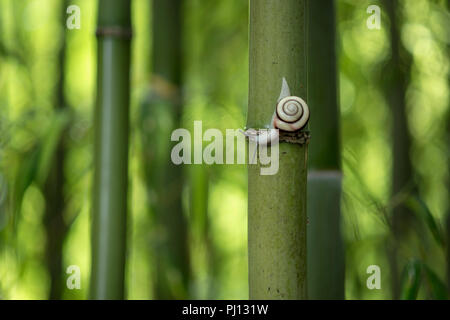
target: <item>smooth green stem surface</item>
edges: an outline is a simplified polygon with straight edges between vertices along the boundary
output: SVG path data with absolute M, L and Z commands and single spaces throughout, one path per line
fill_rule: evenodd
M 309 147 L 309 162 L 308 164 L 310 169 L 339 169 L 341 161 L 340 156 L 340 132 L 337 79 L 336 44 L 336 31 L 335 0 L 324 0 L 320 1 L 310 1 L 309 8 L 309 34 L 308 79 L 308 98 L 312 116 L 309 123 L 309 129 L 315 133 Z
M 307 146 L 282 142 L 279 146 L 279 169 L 276 175 L 260 175 L 260 165 L 248 165 L 248 227 L 249 295 L 250 299 L 306 299 L 306 202 Z M 301 96 L 306 102 L 307 86 L 307 2 L 303 0 L 250 0 L 250 53 L 249 102 L 247 124 L 248 128 L 263 128 L 268 125 L 274 112 L 281 88 L 282 78 L 286 78 L 292 95 Z
M 98 66 L 97 103 L 95 111 L 94 187 L 93 193 L 92 248 L 91 299 L 124 299 L 124 277 L 126 246 L 127 188 L 128 172 L 128 141 L 129 119 L 129 78 L 130 56 L 130 39 L 120 36 L 121 32 L 99 35 L 98 40 Z M 109 30 L 125 30 L 124 34 L 131 28 L 130 17 L 130 8 L 131 2 L 127 0 L 101 0 L 99 4 L 99 28 L 112 28 Z
M 159 232 L 157 243 L 156 261 L 155 298 L 160 299 L 189 299 L 189 283 L 191 276 L 190 259 L 188 235 L 188 224 L 182 203 L 182 193 L 185 179 L 183 167 L 172 163 L 170 159 L 170 151 L 175 143 L 167 141 L 173 131 L 181 126 L 182 104 L 181 90 L 182 68 L 181 50 L 182 46 L 182 0 L 154 0 L 152 13 L 153 33 L 153 76 L 167 85 L 171 90 L 164 95 L 164 90 L 160 90 L 154 80 L 153 93 L 153 98 L 149 105 L 149 113 L 155 116 L 154 130 L 149 138 L 150 144 L 145 148 L 154 149 L 159 145 L 160 151 L 155 157 L 154 161 L 146 162 L 149 170 L 154 171 L 152 184 L 156 200 L 154 204 L 155 221 Z M 170 120 L 164 122 L 164 118 Z
M 64 188 L 65 180 L 64 170 L 67 145 L 66 147 L 65 134 L 66 130 L 63 130 L 52 160 L 52 165 L 45 183 L 44 194 L 46 205 L 44 220 L 44 224 L 46 231 L 46 258 L 47 266 L 50 277 L 50 284 L 49 299 L 54 300 L 58 300 L 62 298 L 65 283 L 63 271 L 63 244 L 67 231 L 67 226 L 64 220 L 64 212 L 66 208 Z M 56 96 L 54 108 L 55 112 L 67 110 L 66 102 L 64 94 L 65 84 L 65 71 L 66 31 L 63 31 L 62 44 L 58 56 L 58 66 Z M 63 0 L 61 8 L 61 22 L 64 24 L 66 17 L 67 0 Z
M 326 300 L 345 299 L 344 281 L 345 271 L 345 258 L 341 233 L 340 205 L 341 193 L 342 175 L 340 171 L 331 171 L 322 170 L 318 171 L 310 171 L 308 175 L 308 225 L 307 229 L 308 239 L 308 260 L 308 298 L 313 299 Z
M 310 128 L 313 133 L 309 147 L 309 166 L 310 172 L 308 176 L 308 213 L 309 223 L 307 228 L 308 268 L 308 299 L 345 299 L 344 285 L 345 271 L 344 266 L 345 260 L 341 230 L 340 208 L 341 186 L 340 150 L 339 111 L 337 93 L 336 41 L 336 29 L 335 4 L 334 0 L 324 0 L 322 1 L 311 1 L 309 5 L 309 39 L 308 80 L 308 95 L 311 112 Z
M 409 132 L 407 115 L 406 94 L 410 76 L 412 62 L 412 58 L 402 43 L 401 38 L 402 23 L 401 6 L 399 0 L 384 0 L 384 6 L 390 21 L 390 37 L 391 55 L 384 70 L 383 77 L 384 92 L 391 111 L 393 121 L 391 134 L 392 140 L 393 167 L 392 176 L 392 196 L 394 197 L 412 187 L 414 188 L 413 181 L 413 170 L 411 160 L 409 155 L 411 147 L 411 136 Z M 414 217 L 404 203 L 393 207 L 391 221 L 393 237 L 393 244 L 388 245 L 388 255 L 389 259 L 393 299 L 399 299 L 401 290 L 400 286 L 401 282 L 400 271 L 403 267 L 404 261 L 400 260 L 399 250 L 400 242 L 407 241 L 407 234 L 411 230 Z

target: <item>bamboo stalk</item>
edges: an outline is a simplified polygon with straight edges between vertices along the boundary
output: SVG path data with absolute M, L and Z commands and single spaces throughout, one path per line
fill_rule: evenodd
M 446 273 L 447 281 L 447 286 L 449 295 L 450 297 L 450 205 L 448 205 L 446 219 L 446 228 L 447 242 L 446 244 L 447 252 L 446 256 L 447 260 L 447 269 Z M 450 103 L 448 103 L 447 116 L 447 120 L 446 133 L 447 141 L 450 141 Z M 450 179 L 447 179 L 447 188 L 449 199 L 450 197 Z M 447 0 L 445 7 L 448 12 L 450 9 L 450 0 Z M 450 158 L 448 158 L 447 163 L 447 169 L 449 175 L 450 173 Z M 450 45 L 447 44 L 447 48 L 448 56 L 450 55 Z M 447 154 L 450 154 L 450 146 L 447 144 Z M 448 79 L 448 87 L 450 87 L 450 76 Z
M 345 260 L 342 237 L 340 227 L 340 201 L 342 189 L 342 173 L 338 170 L 334 171 L 330 170 L 314 170 L 309 172 L 308 177 L 308 220 L 309 218 L 308 231 L 308 298 L 324 300 L 341 299 L 345 298 L 344 282 L 345 274 L 345 270 L 344 266 Z M 320 128 L 315 127 L 315 132 Z
M 446 247 L 447 251 L 446 255 L 447 261 L 447 269 L 446 273 L 447 281 L 447 286 L 450 297 L 450 204 L 447 209 L 446 220 L 446 232 L 447 238 Z M 450 141 L 450 108 L 448 108 L 447 115 L 447 130 L 446 135 L 447 137 L 447 141 Z M 447 190 L 449 198 L 450 198 L 450 179 L 447 179 Z M 448 173 L 446 174 L 450 174 L 450 158 L 448 158 L 447 161 L 447 169 Z M 448 144 L 447 147 L 447 154 L 450 154 L 450 147 Z M 450 6 L 450 0 L 447 5 Z M 449 49 L 450 45 L 446 48 Z M 450 55 L 450 49 L 449 51 L 448 49 L 449 53 Z
M 279 172 L 274 175 L 260 175 L 260 165 L 250 165 L 248 169 L 248 238 L 249 272 L 249 299 L 306 299 L 306 171 L 307 146 L 280 142 L 279 149 Z M 249 98 L 247 128 L 263 128 L 268 125 L 273 114 L 279 94 L 283 77 L 285 77 L 291 89 L 291 94 L 305 98 L 307 93 L 307 0 L 250 0 L 250 57 Z
M 205 165 L 194 165 L 190 167 L 189 181 L 190 185 L 190 227 L 194 239 L 205 247 L 206 258 L 207 278 L 211 280 L 207 284 L 208 287 L 206 295 L 207 299 L 216 299 L 218 294 L 218 283 L 214 280 L 219 278 L 220 268 L 221 265 L 220 260 L 221 255 L 220 248 L 214 245 L 214 234 L 212 228 L 212 220 L 209 213 L 209 189 L 210 183 L 209 179 L 210 173 Z
M 158 246 L 156 267 L 157 275 L 155 281 L 155 297 L 159 299 L 187 299 L 189 295 L 189 282 L 191 274 L 187 225 L 186 216 L 183 211 L 182 200 L 182 190 L 184 182 L 184 175 L 183 168 L 167 160 L 170 156 L 171 145 L 167 145 L 163 142 L 164 147 L 152 165 L 156 181 L 153 181 L 153 188 L 157 196 L 155 206 L 154 205 L 157 226 L 162 236 L 158 238 Z M 170 137 L 171 132 L 181 126 L 182 105 L 181 96 L 182 63 L 181 59 L 182 37 L 182 0 L 153 0 L 153 90 L 154 98 L 150 103 L 150 108 L 159 110 L 151 110 L 150 114 L 158 114 L 166 119 L 170 119 L 170 125 L 161 125 L 155 124 L 152 141 L 151 148 Z
M 412 164 L 409 156 L 409 152 L 411 147 L 411 137 L 409 133 L 408 124 L 406 113 L 406 92 L 409 80 L 409 74 L 411 67 L 411 57 L 402 43 L 401 38 L 401 24 L 400 5 L 398 0 L 385 0 L 384 2 L 390 22 L 390 34 L 391 56 L 386 66 L 384 76 L 384 89 L 387 100 L 391 109 L 393 119 L 392 134 L 393 143 L 392 147 L 393 159 L 392 184 L 392 196 L 396 196 L 407 188 L 411 186 L 413 173 Z M 413 216 L 407 207 L 403 204 L 400 204 L 393 209 L 391 220 L 394 244 L 389 246 L 388 251 L 389 260 L 391 271 L 391 278 L 393 298 L 398 300 L 400 296 L 400 271 L 402 268 L 401 263 L 398 258 L 398 252 L 399 242 L 407 240 L 405 238 L 412 223 Z
M 46 232 L 46 261 L 47 267 L 50 277 L 50 284 L 49 299 L 54 300 L 62 299 L 64 281 L 63 276 L 63 243 L 67 233 L 68 227 L 64 220 L 63 214 L 66 208 L 64 189 L 65 181 L 64 168 L 67 149 L 65 130 L 63 130 L 54 154 L 50 171 L 46 179 L 43 192 L 46 204 L 44 219 L 44 224 Z M 64 93 L 65 82 L 66 40 L 67 39 L 65 26 L 62 31 L 63 35 L 61 40 L 62 44 L 58 54 L 58 67 L 56 96 L 54 108 L 55 113 L 68 110 Z M 60 9 L 60 20 L 63 24 L 66 19 L 67 0 L 64 0 Z
M 127 187 L 128 155 L 129 101 L 130 36 L 131 28 L 129 0 L 99 0 L 98 37 L 98 80 L 97 105 L 95 111 L 95 132 L 93 210 L 92 231 L 92 261 L 91 284 L 91 299 L 124 299 L 124 276 L 126 245 Z
M 344 264 L 345 260 L 341 233 L 340 204 L 342 175 L 340 162 L 339 115 L 337 96 L 337 88 L 335 18 L 335 0 L 324 1 L 311 1 L 309 5 L 309 45 L 308 96 L 312 114 L 310 122 L 310 128 L 314 133 L 309 148 L 308 203 L 308 215 L 309 223 L 307 228 L 308 268 L 308 299 L 344 299 Z

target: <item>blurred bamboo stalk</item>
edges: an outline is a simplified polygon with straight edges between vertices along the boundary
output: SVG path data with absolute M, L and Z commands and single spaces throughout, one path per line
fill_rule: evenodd
M 389 105 L 391 109 L 393 121 L 391 134 L 393 142 L 392 148 L 393 160 L 392 183 L 392 195 L 394 196 L 404 192 L 412 183 L 413 170 L 410 158 L 411 139 L 408 126 L 408 122 L 406 114 L 406 92 L 410 77 L 411 63 L 412 58 L 402 43 L 401 38 L 401 8 L 398 0 L 385 0 L 384 3 L 390 22 L 390 38 L 391 56 L 385 68 L 383 77 L 385 94 Z M 389 246 L 388 250 L 391 272 L 392 293 L 394 299 L 399 299 L 400 295 L 400 274 L 401 267 L 398 260 L 398 244 L 406 235 L 411 224 L 412 215 L 408 209 L 404 204 L 399 204 L 392 210 L 391 222 L 394 244 Z
M 307 294 L 306 279 L 306 218 L 307 146 L 280 142 L 279 149 L 279 172 L 274 175 L 260 175 L 260 164 L 248 166 L 248 248 L 249 270 L 249 299 L 306 299 Z M 248 128 L 264 128 L 271 120 L 280 92 L 283 76 L 287 80 L 292 94 L 306 99 L 307 91 L 307 0 L 250 0 L 250 49 L 249 56 L 250 70 L 249 85 Z
M 449 295 L 450 297 L 450 204 L 448 204 L 446 220 L 446 230 L 447 240 L 446 244 L 447 248 L 447 286 Z M 447 105 L 447 141 L 450 141 L 450 102 Z M 450 145 L 447 143 L 447 152 L 448 160 L 447 158 L 448 171 L 447 175 L 450 175 Z M 450 178 L 448 178 L 447 189 L 448 195 L 449 200 L 450 198 Z M 450 10 L 450 0 L 447 0 L 446 5 L 446 9 L 448 13 Z M 450 45 L 448 43 L 446 48 L 449 56 L 450 56 Z M 450 76 L 447 83 L 448 89 L 450 86 Z
M 124 299 L 124 275 L 126 248 L 127 183 L 128 177 L 128 141 L 129 119 L 129 88 L 131 24 L 130 11 L 131 2 L 127 0 L 100 0 L 97 35 L 98 39 L 98 66 L 97 105 L 95 111 L 94 187 L 93 192 L 92 247 L 91 299 Z
M 449 204 L 447 209 L 446 222 L 446 241 L 447 257 L 446 255 L 447 263 L 447 286 L 450 297 L 450 204 Z M 448 116 L 447 117 L 447 141 L 450 141 L 450 107 L 447 112 Z M 447 158 L 448 175 L 450 175 L 450 147 L 448 144 L 447 149 L 447 150 L 448 160 Z M 447 190 L 450 200 L 450 180 L 448 177 Z
M 153 166 L 147 170 L 154 170 L 155 181 L 147 179 L 156 194 L 156 201 L 154 206 L 155 220 L 158 230 L 157 249 L 155 254 L 156 260 L 155 299 L 187 299 L 189 295 L 189 282 L 191 274 L 186 216 L 183 211 L 182 200 L 182 191 L 184 183 L 184 173 L 182 167 L 174 164 L 170 161 L 170 155 L 171 145 L 164 146 L 153 164 L 144 160 L 145 166 Z M 149 145 L 143 148 L 152 148 L 168 138 L 173 130 L 179 128 L 181 124 L 182 106 L 181 91 L 182 69 L 182 0 L 153 0 L 153 19 L 153 86 L 152 91 L 154 96 L 148 107 L 152 109 L 161 108 L 162 110 L 152 110 L 150 114 L 163 116 L 152 120 L 155 125 L 153 130 L 148 138 Z M 157 124 L 164 119 L 170 119 L 169 123 Z
M 190 229 L 192 233 L 192 238 L 205 247 L 205 252 L 207 256 L 206 266 L 208 274 L 207 277 L 209 280 L 208 282 L 207 299 L 216 299 L 219 292 L 218 280 L 220 275 L 221 269 L 220 257 L 221 253 L 219 248 L 214 244 L 214 234 L 212 228 L 212 221 L 209 212 L 209 197 L 210 173 L 212 168 L 207 169 L 205 164 L 201 165 L 195 165 L 191 166 L 189 171 L 190 197 L 190 216 L 189 214 Z
M 49 299 L 56 300 L 62 298 L 64 280 L 63 277 L 63 245 L 64 239 L 67 233 L 67 226 L 64 220 L 63 215 L 66 207 L 64 189 L 65 182 L 64 171 L 66 148 L 64 131 L 63 131 L 54 154 L 50 171 L 44 184 L 43 192 L 45 200 L 46 206 L 44 218 L 44 224 L 46 232 L 46 258 L 47 266 L 50 277 L 50 286 Z M 55 112 L 63 111 L 68 109 L 64 95 L 65 81 L 65 68 L 66 32 L 65 25 L 67 1 L 62 2 L 60 21 L 64 24 L 61 41 L 62 43 L 58 56 L 57 90 L 56 91 Z
M 447 209 L 447 214 L 445 224 L 446 222 L 446 230 L 447 240 L 446 244 L 447 248 L 447 290 L 450 297 L 450 203 Z M 447 141 L 450 141 L 450 104 L 447 102 Z M 450 145 L 447 144 L 447 174 L 450 175 Z M 450 0 L 447 0 L 445 4 L 445 8 L 449 13 L 450 7 Z M 447 179 L 447 190 L 450 200 L 450 179 Z M 446 48 L 449 56 L 450 56 L 450 45 L 448 43 Z M 450 76 L 447 82 L 447 88 L 450 88 Z
M 342 188 L 342 178 L 340 154 L 339 108 L 337 94 L 335 0 L 309 1 L 309 35 L 308 74 L 308 97 L 312 115 L 309 126 L 314 133 L 309 149 L 308 199 L 307 254 L 308 299 L 344 299 L 345 258 L 341 230 L 341 222 L 340 203 Z

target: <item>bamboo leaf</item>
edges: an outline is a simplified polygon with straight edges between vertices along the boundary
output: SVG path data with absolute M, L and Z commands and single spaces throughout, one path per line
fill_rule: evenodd
M 403 270 L 401 290 L 401 300 L 416 300 L 420 288 L 422 271 L 422 265 L 420 261 L 414 260 L 406 264 Z
M 12 196 L 13 201 L 12 204 L 15 219 L 14 217 L 15 223 L 18 220 L 22 202 L 25 193 L 28 188 L 35 179 L 39 164 L 39 159 L 42 147 L 42 145 L 39 140 L 33 147 L 25 152 L 20 156 L 16 174 L 15 175 Z
M 411 195 L 412 196 L 407 197 L 405 201 L 406 206 L 414 212 L 418 218 L 424 221 L 425 225 L 427 226 L 436 242 L 442 247 L 445 247 L 445 237 L 439 224 L 434 217 L 428 207 L 419 197 Z
M 23 198 L 26 191 L 33 182 L 42 183 L 45 179 L 48 173 L 57 144 L 60 141 L 63 130 L 66 127 L 70 120 L 69 114 L 65 112 L 58 112 L 54 117 L 49 127 L 41 137 L 37 138 L 32 147 L 19 156 L 19 163 L 14 181 L 15 181 L 13 188 L 13 201 L 12 205 L 17 219 L 17 215 L 20 211 Z
M 432 269 L 426 265 L 424 265 L 424 269 L 426 277 L 427 282 L 431 293 L 432 299 L 443 300 L 449 299 L 448 298 L 448 291 L 446 286 L 444 283 Z
M 58 145 L 62 138 L 63 133 L 69 122 L 71 118 L 69 113 L 64 111 L 60 111 L 55 114 L 53 119 L 48 129 L 43 138 L 40 153 L 38 170 L 36 179 L 39 184 L 41 184 L 46 180 L 51 166 L 53 162 L 55 151 Z

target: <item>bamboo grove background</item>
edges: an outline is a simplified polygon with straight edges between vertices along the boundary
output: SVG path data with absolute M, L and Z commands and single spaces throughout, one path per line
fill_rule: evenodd
M 335 88 L 336 103 L 324 101 L 321 92 L 308 92 L 311 100 L 331 105 L 330 109 L 312 110 L 310 172 L 309 203 L 320 206 L 321 193 L 340 198 L 343 251 L 340 257 L 345 265 L 345 288 L 334 294 L 349 299 L 430 299 L 447 298 L 449 283 L 448 243 L 450 227 L 449 140 L 450 135 L 449 74 L 450 15 L 448 0 L 383 1 L 338 0 L 334 19 L 331 8 L 315 8 L 317 17 L 336 30 L 337 37 L 318 35 L 308 50 L 316 69 L 308 75 L 310 83 L 327 83 L 323 90 Z M 154 6 L 147 0 L 133 0 L 130 13 L 133 35 L 130 43 L 128 188 L 127 229 L 122 231 L 127 243 L 124 253 L 125 288 L 121 294 L 127 299 L 183 298 L 248 299 L 247 224 L 247 168 L 243 165 L 196 165 L 176 167 L 165 161 L 170 151 L 170 132 L 177 127 L 192 129 L 194 120 L 203 120 L 203 128 L 243 128 L 247 117 L 248 89 L 248 2 L 240 0 L 214 1 L 196 0 L 170 1 Z M 103 46 L 94 35 L 99 21 L 98 0 L 0 0 L 0 299 L 85 299 L 90 297 L 89 286 L 102 281 L 104 269 L 96 270 L 96 280 L 91 279 L 91 227 L 94 132 L 99 125 L 94 116 L 98 71 L 97 51 Z M 81 30 L 66 30 L 67 4 L 77 4 L 81 9 Z M 65 270 L 70 264 L 81 267 L 81 290 L 67 290 Z M 366 25 L 368 6 L 373 4 L 382 7 L 381 30 L 369 30 Z M 366 286 L 368 265 L 379 265 L 381 269 L 381 290 L 369 290 Z M 326 279 L 342 279 L 343 269 L 327 267 L 320 271 Z M 128 49 L 122 48 L 123 58 L 102 64 L 104 68 L 122 68 Z M 323 134 L 314 131 L 321 121 L 340 129 Z M 319 182 L 324 172 L 344 173 L 340 190 L 340 174 L 325 175 L 327 183 Z M 313 147 L 315 136 L 328 147 L 320 150 Z M 325 291 L 319 287 L 308 294 L 319 297 Z M 320 231 L 332 235 L 338 228 Z M 333 70 L 333 53 L 337 60 L 337 69 Z M 128 93 L 118 93 L 120 99 L 126 99 Z M 328 45 L 336 41 L 336 51 Z M 319 52 L 329 52 L 331 56 L 321 56 Z M 129 82 L 123 77 L 122 87 Z M 104 297 L 100 291 L 93 296 Z

